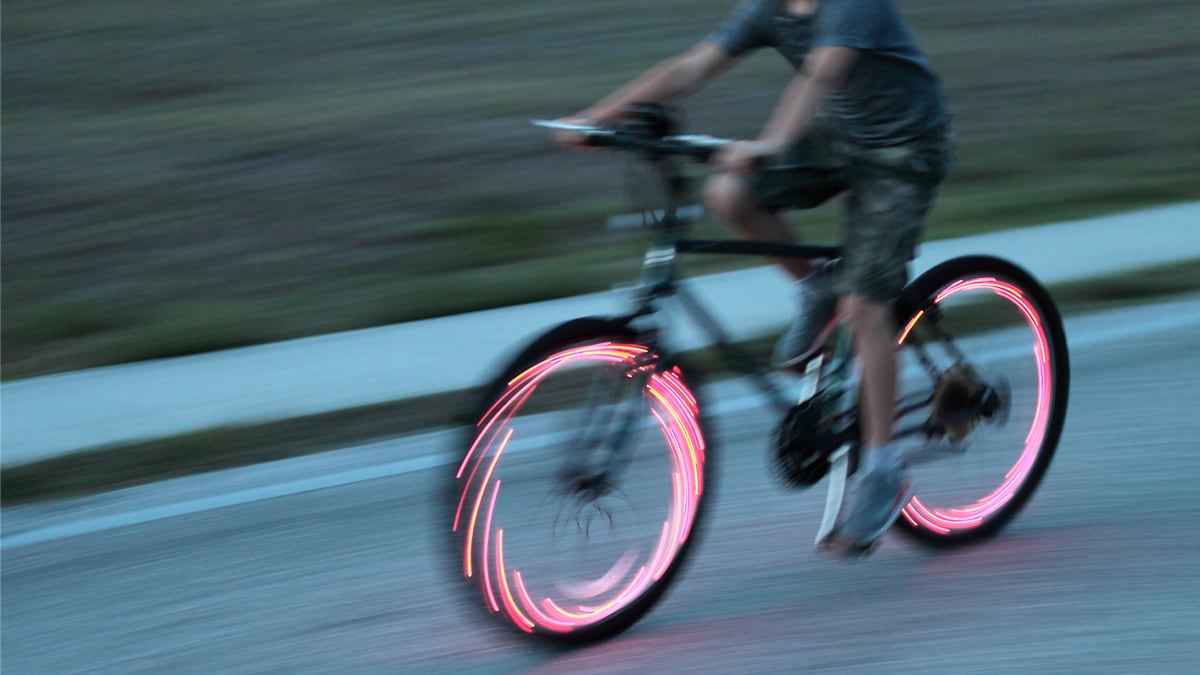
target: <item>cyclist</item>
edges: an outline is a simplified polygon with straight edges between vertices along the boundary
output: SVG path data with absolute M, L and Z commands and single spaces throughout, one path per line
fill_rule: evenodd
M 791 242 L 798 239 L 779 211 L 814 207 L 844 192 L 845 255 L 835 270 L 798 258 L 778 261 L 795 280 L 800 313 L 775 349 L 775 363 L 784 369 L 800 366 L 815 352 L 838 319 L 849 321 L 861 367 L 862 461 L 841 508 L 838 523 L 818 550 L 847 555 L 867 547 L 889 527 L 912 494 L 912 485 L 892 437 L 896 382 L 895 331 L 889 305 L 907 281 L 907 263 L 914 255 L 923 224 L 950 161 L 949 111 L 938 80 L 892 0 L 741 0 L 714 31 L 693 48 L 654 67 L 565 122 L 612 126 L 631 103 L 672 103 L 694 93 L 753 50 L 772 46 L 798 71 L 756 140 L 730 142 L 714 159 L 719 169 L 704 185 L 707 208 L 743 234 L 758 239 Z M 580 145 L 581 135 L 560 131 L 559 142 Z

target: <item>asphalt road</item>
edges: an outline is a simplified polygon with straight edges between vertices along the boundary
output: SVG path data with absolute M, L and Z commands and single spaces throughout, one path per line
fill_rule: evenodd
M 422 459 L 442 442 L 434 435 L 337 455 L 171 482 L 88 500 L 4 511 L 1 663 L 5 674 L 87 672 L 369 672 L 400 673 L 583 672 L 1198 672 L 1200 662 L 1200 515 L 1196 487 L 1200 482 L 1200 296 L 1172 306 L 1070 322 L 1074 380 L 1066 430 L 1051 472 L 1027 509 L 998 539 L 954 552 L 930 552 L 892 533 L 873 558 L 858 564 L 831 563 L 810 553 L 822 494 L 780 492 L 767 473 L 762 455 L 769 416 L 752 408 L 720 416 L 721 490 L 707 536 L 680 583 L 659 607 L 620 639 L 565 653 L 536 650 L 509 633 L 465 617 L 432 549 L 431 462 Z

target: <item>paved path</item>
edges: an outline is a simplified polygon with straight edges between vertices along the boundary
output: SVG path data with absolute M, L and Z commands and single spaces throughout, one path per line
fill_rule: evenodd
M 0 389 L 0 463 L 13 465 L 114 443 L 165 436 L 222 425 L 262 422 L 474 386 L 510 349 L 549 326 L 579 315 L 609 313 L 622 307 L 624 294 L 610 292 L 186 357 L 103 368 L 5 383 Z M 923 244 L 913 272 L 918 273 L 951 256 L 984 252 L 1013 260 L 1049 284 L 1200 257 L 1200 201 L 1169 207 Z M 692 279 L 702 299 L 743 338 L 778 330 L 790 315 L 788 284 L 771 266 Z M 704 339 L 689 325 L 676 336 L 681 349 L 703 345 Z
M 543 651 L 476 621 L 478 606 L 464 607 L 448 585 L 450 565 L 434 548 L 445 525 L 435 521 L 432 484 L 447 467 L 394 466 L 397 457 L 414 460 L 449 449 L 436 433 L 390 441 L 388 449 L 346 451 L 179 479 L 77 500 L 3 510 L 3 627 L 0 633 L 0 665 L 6 673 L 514 673 L 1079 673 L 1195 673 L 1200 659 L 1200 528 L 1194 527 L 1200 463 L 1194 442 L 1200 430 L 1194 404 L 1200 369 L 1194 336 L 1200 315 L 1175 303 L 1068 320 L 1072 346 L 1072 391 L 1064 436 L 1045 480 L 1027 508 L 997 539 L 959 550 L 933 552 L 891 533 L 873 558 L 856 565 L 831 563 L 810 553 L 824 490 L 788 491 L 775 488 L 765 465 L 764 432 L 774 420 L 761 405 L 723 411 L 715 421 L 719 492 L 697 554 L 665 601 L 629 632 L 612 642 L 565 652 Z M 1153 326 L 1163 316 L 1191 315 L 1187 326 Z M 737 393 L 721 390 L 710 400 L 734 405 Z

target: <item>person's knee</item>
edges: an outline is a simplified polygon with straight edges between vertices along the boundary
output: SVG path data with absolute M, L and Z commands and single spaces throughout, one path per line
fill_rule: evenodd
M 753 192 L 746 182 L 738 176 L 726 173 L 711 175 L 706 182 L 704 192 L 706 208 L 713 214 L 726 221 L 736 224 L 748 214 L 754 211 L 756 202 Z

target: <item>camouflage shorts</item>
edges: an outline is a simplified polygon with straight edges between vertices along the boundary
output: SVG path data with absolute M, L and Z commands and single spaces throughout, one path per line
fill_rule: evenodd
M 905 144 L 885 147 L 863 147 L 840 140 L 823 126 L 794 145 L 780 165 L 765 170 L 749 179 L 761 205 L 772 210 L 813 208 L 844 191 L 844 257 L 835 278 L 835 288 L 840 295 L 855 294 L 883 302 L 895 298 L 907 281 L 908 269 L 939 185 L 947 173 L 953 152 L 953 140 L 948 130 L 941 128 Z

